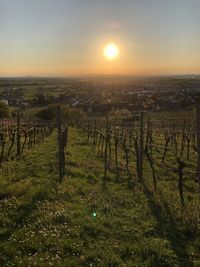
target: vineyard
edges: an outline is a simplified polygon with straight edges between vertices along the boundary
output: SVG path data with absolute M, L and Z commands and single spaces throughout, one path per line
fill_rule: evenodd
M 200 266 L 199 242 L 200 216 L 198 162 L 199 161 L 198 110 L 196 116 L 171 114 L 167 116 L 160 114 L 153 116 L 144 112 L 135 113 L 131 119 L 117 119 L 108 117 L 99 119 L 86 119 L 74 122 L 69 122 L 64 119 L 60 108 L 58 107 L 55 123 L 38 123 L 24 122 L 19 113 L 15 125 L 1 126 L 1 159 L 0 208 L 1 212 L 0 223 L 0 262 L 2 266 Z
M 190 182 L 190 186 L 193 194 L 198 193 L 199 187 L 197 159 L 198 155 L 197 140 L 196 121 L 192 118 L 162 118 L 152 120 L 148 117 L 144 120 L 144 113 L 134 115 L 132 122 L 122 126 L 119 122 L 106 120 L 100 122 L 92 121 L 84 121 L 79 125 L 80 129 L 80 133 L 85 139 L 86 143 L 91 145 L 91 149 L 90 153 L 96 153 L 103 159 L 104 163 L 103 187 L 105 187 L 107 178 L 107 173 L 110 171 L 115 173 L 116 181 L 120 179 L 120 170 L 124 169 L 128 178 L 127 182 L 130 189 L 136 180 L 143 183 L 147 174 L 151 173 L 153 189 L 156 192 L 159 180 L 166 180 L 177 172 L 177 178 L 173 179 L 177 184 L 181 205 L 185 206 L 184 193 L 183 173 Z
M 8 124 L 10 125 L 3 125 L 3 122 L 0 128 L 0 142 L 1 146 L 0 157 L 0 165 L 5 161 L 16 159 L 19 159 L 22 154 L 23 154 L 24 150 L 33 148 L 36 144 L 40 144 L 46 137 L 50 135 L 53 129 L 50 125 L 50 124 L 43 123 L 26 122 L 21 121 L 20 113 L 18 113 L 17 120 L 16 122 L 12 121 L 13 122 Z

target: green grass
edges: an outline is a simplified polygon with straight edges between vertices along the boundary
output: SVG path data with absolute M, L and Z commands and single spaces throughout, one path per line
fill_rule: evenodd
M 0 266 L 91 266 L 114 267 L 119 266 L 130 267 L 161 266 L 165 267 L 178 266 L 200 266 L 200 242 L 198 222 L 199 203 L 195 194 L 191 201 L 186 201 L 186 210 L 181 210 L 176 185 L 176 174 L 167 174 L 164 169 L 159 169 L 158 194 L 153 193 L 150 167 L 146 163 L 144 173 L 145 183 L 138 184 L 133 164 L 133 188 L 129 190 L 127 184 L 128 178 L 124 168 L 121 154 L 120 165 L 121 174 L 119 183 L 115 181 L 115 174 L 111 170 L 108 174 L 109 179 L 106 184 L 106 189 L 102 189 L 103 161 L 95 152 L 88 156 L 91 149 L 77 130 L 70 128 L 69 137 L 69 142 L 66 154 L 67 174 L 62 184 L 58 184 L 57 165 L 57 154 L 56 131 L 42 143 L 31 150 L 26 151 L 21 161 L 7 162 L 2 166 L 0 180 Z M 188 180 L 187 185 L 193 187 Z M 186 194 L 186 198 L 189 198 L 190 194 Z

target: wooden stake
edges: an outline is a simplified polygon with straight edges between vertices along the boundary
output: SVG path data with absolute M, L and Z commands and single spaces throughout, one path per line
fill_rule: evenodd
M 185 203 L 183 193 L 183 170 L 185 166 L 185 163 L 179 159 L 177 159 L 178 165 L 178 170 L 179 178 L 178 185 L 180 200 L 182 207 L 186 206 L 185 205 Z
M 109 133 L 109 129 L 108 116 L 106 119 L 106 132 L 105 143 L 104 158 L 104 169 L 103 184 L 103 188 L 105 188 L 106 184 L 105 185 L 107 176 L 108 160 L 107 158 L 108 156 L 108 143 Z
M 197 173 L 199 185 L 199 197 L 200 195 L 200 103 L 197 103 L 196 108 L 196 123 L 197 139 L 197 151 L 198 155 L 197 164 Z
M 143 150 L 144 134 L 144 127 L 143 112 L 141 112 L 140 119 L 140 138 L 139 153 L 139 180 L 142 181 L 143 179 Z
M 62 134 L 61 130 L 62 131 L 61 127 L 62 127 L 61 117 L 61 113 L 60 106 L 58 106 L 57 109 L 57 120 L 58 136 L 58 145 L 59 161 L 59 179 L 61 183 L 63 179 L 63 170 L 62 163 L 63 165 L 62 154 Z
M 19 158 L 20 155 L 20 151 L 21 153 L 20 148 L 20 112 L 18 112 L 17 117 L 17 155 Z

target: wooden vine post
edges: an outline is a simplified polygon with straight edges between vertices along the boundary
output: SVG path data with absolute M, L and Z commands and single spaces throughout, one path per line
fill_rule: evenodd
M 115 152 L 115 159 L 116 173 L 116 181 L 120 180 L 119 179 L 119 173 L 118 158 L 118 146 L 119 142 L 118 129 L 117 132 L 116 131 L 114 140 Z
M 106 127 L 105 142 L 104 158 L 104 168 L 103 183 L 103 188 L 107 187 L 106 186 L 107 173 L 108 165 L 108 145 L 109 131 L 109 127 L 108 116 L 106 119 Z
M 4 149 L 5 143 L 4 138 L 2 133 L 0 133 L 0 142 L 2 149 L 1 147 L 0 161 L 0 166 L 1 168 L 1 164 L 3 159 Z
M 64 170 L 65 168 L 63 160 L 63 152 L 62 135 L 62 125 L 61 110 L 59 105 L 57 108 L 57 121 L 58 137 L 58 149 L 59 165 L 59 181 L 62 182 L 64 175 L 65 171 Z
M 20 155 L 21 150 L 20 147 L 20 113 L 18 110 L 17 119 L 17 157 L 21 156 Z
M 197 151 L 198 155 L 197 164 L 197 173 L 199 185 L 199 197 L 200 195 L 200 103 L 197 103 L 196 106 L 196 123 L 197 139 Z
M 150 118 L 148 117 L 147 125 L 146 134 L 146 141 L 145 148 L 145 152 L 148 152 L 149 148 L 149 139 L 150 135 L 149 137 L 150 131 Z
M 184 120 L 183 124 L 182 133 L 181 148 L 180 156 L 181 156 L 182 158 L 184 149 L 185 141 L 185 135 L 186 121 Z
M 178 185 L 180 200 L 182 207 L 186 206 L 185 205 L 185 203 L 183 193 L 183 170 L 185 167 L 185 163 L 179 159 L 177 159 L 178 165 L 178 170 L 179 178 Z
M 143 151 L 144 135 L 144 116 L 143 112 L 141 112 L 140 117 L 140 134 L 139 149 L 139 180 L 142 181 L 143 179 Z

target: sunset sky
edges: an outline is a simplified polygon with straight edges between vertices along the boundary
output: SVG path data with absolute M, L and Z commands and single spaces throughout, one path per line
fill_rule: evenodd
M 67 75 L 100 74 L 173 74 L 200 73 L 200 0 L 194 0 L 0 0 L 0 76 L 49 75 L 63 76 Z M 110 43 L 115 43 L 119 49 L 119 54 L 117 58 L 109 61 L 103 54 L 104 47 Z

